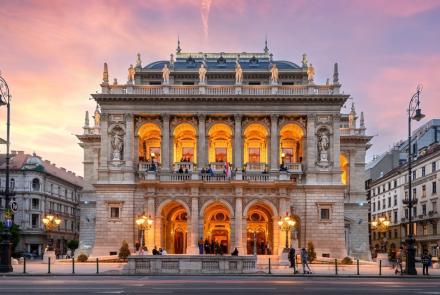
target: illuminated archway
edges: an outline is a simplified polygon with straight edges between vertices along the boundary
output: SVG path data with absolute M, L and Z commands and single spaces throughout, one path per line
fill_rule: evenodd
M 165 205 L 161 211 L 161 235 L 162 239 L 161 243 L 162 247 L 166 249 L 168 253 L 173 254 L 185 254 L 187 251 L 187 229 L 188 227 L 187 222 L 189 213 L 185 207 L 181 204 L 175 201 L 171 201 Z
M 298 163 L 302 162 L 303 158 L 304 148 L 304 132 L 302 128 L 296 124 L 292 123 L 288 123 L 281 128 L 280 133 L 280 153 L 279 151 L 280 159 L 280 163 L 287 165 L 291 163 Z
M 204 213 L 204 225 L 203 229 L 204 237 L 211 243 L 217 244 L 222 254 L 226 254 L 230 252 L 231 242 L 231 226 L 230 222 L 232 214 L 227 206 L 220 202 L 214 202 L 205 208 Z
M 232 139 L 233 133 L 231 127 L 226 124 L 222 123 L 217 123 L 212 126 L 209 130 L 208 134 L 209 140 L 208 144 L 209 154 L 208 159 L 209 163 L 221 163 L 225 162 L 232 163 Z
M 187 123 L 181 123 L 175 127 L 173 134 L 174 138 L 173 146 L 174 150 L 174 162 L 188 162 L 197 163 L 197 143 L 196 130 L 191 124 Z
M 257 169 L 250 169 L 253 170 L 264 170 L 265 166 L 268 162 L 268 157 L 267 153 L 268 145 L 268 131 L 266 127 L 262 124 L 257 123 L 253 123 L 248 125 L 244 131 L 244 161 L 247 171 L 250 167 L 254 167 Z
M 145 123 L 139 128 L 138 133 L 138 156 L 140 161 L 150 161 L 154 158 L 154 162 L 159 163 L 161 162 L 161 131 L 160 127 L 156 124 L 152 123 Z
M 257 255 L 270 255 L 274 253 L 274 244 L 273 221 L 274 214 L 269 206 L 268 206 L 262 202 L 257 202 L 248 209 L 246 217 L 246 230 L 247 234 L 246 245 L 246 254 L 250 255 L 254 253 L 254 246 Z
M 340 156 L 340 167 L 342 172 L 341 175 L 341 181 L 343 185 L 348 185 L 349 175 L 349 162 L 347 156 L 341 153 Z

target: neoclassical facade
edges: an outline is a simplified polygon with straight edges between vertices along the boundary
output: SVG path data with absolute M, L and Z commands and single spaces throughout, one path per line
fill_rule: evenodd
M 276 61 L 266 48 L 260 53 L 183 53 L 178 45 L 176 55 L 165 61 L 156 61 L 144 67 L 139 54 L 135 66 L 129 66 L 127 83 L 109 82 L 108 64 L 104 65 L 102 92 L 91 95 L 98 104 L 92 125 L 86 113 L 84 133 L 78 136 L 84 151 L 84 169 L 85 183 L 81 204 L 80 251 L 96 255 L 108 255 L 117 252 L 123 239 L 132 247 L 143 237 L 148 248 L 162 247 L 172 254 L 197 254 L 199 239 L 219 242 L 229 253 L 236 247 L 240 254 L 253 254 L 255 242 L 258 255 L 280 255 L 286 243 L 286 233 L 279 228 L 278 221 L 288 215 L 295 221 L 295 227 L 287 235 L 288 245 L 305 248 L 309 241 L 313 242 L 318 256 L 343 257 L 348 255 L 369 259 L 367 211 L 363 179 L 365 154 L 370 137 L 366 136 L 362 113 L 359 125 L 353 105 L 350 114 L 341 114 L 341 108 L 350 96 L 340 92 L 338 67 L 335 63 L 332 83 L 319 85 L 314 82 L 315 70 L 304 55 L 300 65 L 287 61 Z M 142 234 L 135 223 L 136 217 L 143 214 L 152 218 L 153 226 Z

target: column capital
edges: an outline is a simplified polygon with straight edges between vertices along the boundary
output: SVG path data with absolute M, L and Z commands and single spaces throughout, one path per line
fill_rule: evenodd
M 234 114 L 234 118 L 236 122 L 239 121 L 241 121 L 243 116 L 242 114 Z
M 277 120 L 278 120 L 279 116 L 278 114 L 272 114 L 270 115 L 271 121 L 272 122 L 273 122 Z
M 167 121 L 171 120 L 170 119 L 170 114 L 168 113 L 162 113 L 161 116 L 164 121 L 166 120 Z
M 198 113 L 197 116 L 199 120 L 199 122 L 202 121 L 204 122 L 206 118 L 206 114 Z

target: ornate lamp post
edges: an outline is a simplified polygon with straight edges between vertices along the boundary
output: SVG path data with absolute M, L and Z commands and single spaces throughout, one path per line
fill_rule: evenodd
M 376 220 L 371 222 L 371 226 L 372 230 L 374 230 L 380 233 L 384 233 L 387 232 L 389 227 L 390 221 L 383 217 L 379 217 L 378 220 Z M 383 243 L 383 245 L 381 245 L 382 249 L 385 249 L 384 245 L 386 241 L 386 238 L 384 238 Z
M 149 215 L 148 217 L 143 213 L 142 215 L 137 217 L 136 221 L 135 221 L 139 229 L 140 231 L 141 229 L 141 236 L 140 240 L 141 244 L 140 246 L 142 249 L 145 245 L 144 238 L 144 231 L 147 231 L 151 229 L 153 222 L 153 221 Z
M 54 251 L 53 244 L 53 238 L 50 237 L 50 232 L 54 230 L 60 225 L 61 221 L 61 220 L 58 215 L 49 214 L 47 215 L 42 219 L 45 229 L 48 233 L 48 247 L 47 251 Z
M 420 105 L 420 93 L 422 89 L 421 84 L 417 88 L 416 93 L 411 97 L 408 108 L 408 193 L 409 229 L 409 234 L 406 240 L 407 248 L 407 255 L 406 268 L 407 274 L 416 275 L 417 273 L 415 266 L 415 242 L 413 226 L 412 221 L 412 210 L 413 206 L 412 193 L 412 159 L 413 153 L 411 150 L 412 146 L 411 139 L 411 121 L 414 120 L 419 121 L 426 116 L 421 112 Z
M 9 181 L 10 167 L 9 163 L 10 161 L 10 155 L 9 151 L 10 147 L 10 110 L 11 96 L 9 91 L 9 87 L 7 83 L 0 73 L 0 105 L 7 105 L 7 127 L 6 150 L 6 180 L 4 193 L 5 199 L 4 215 L 5 217 L 5 229 L 2 235 L 2 241 L 0 244 L 0 273 L 12 272 L 13 270 L 11 263 L 11 246 L 10 237 L 11 235 L 9 229 L 12 225 L 12 212 L 10 206 L 10 198 L 11 194 L 10 189 L 10 179 Z
M 286 212 L 286 216 L 284 218 L 280 217 L 280 219 L 278 222 L 279 228 L 280 226 L 281 231 L 285 231 L 286 233 L 285 251 L 289 249 L 288 239 L 289 233 L 294 227 L 296 222 L 288 215 L 288 212 Z

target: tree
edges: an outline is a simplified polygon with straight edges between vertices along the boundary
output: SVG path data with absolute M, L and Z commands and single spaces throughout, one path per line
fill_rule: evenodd
M 126 260 L 131 253 L 130 252 L 129 248 L 128 243 L 124 240 L 118 254 L 119 259 Z
M 10 229 L 11 236 L 12 250 L 13 251 L 15 251 L 15 249 L 17 246 L 20 240 L 20 233 L 21 231 L 18 225 L 14 223 Z M 1 233 L 4 229 L 4 225 L 1 221 L 0 223 L 0 231 Z M 1 243 L 2 239 L 0 236 L 0 241 Z
M 71 240 L 67 243 L 67 247 L 72 251 L 72 256 L 73 256 L 75 251 L 78 247 L 79 245 L 79 241 L 77 240 Z
M 311 262 L 315 260 L 316 258 L 316 253 L 314 249 L 314 245 L 313 242 L 309 241 L 307 245 L 307 250 L 308 258 L 309 262 Z

